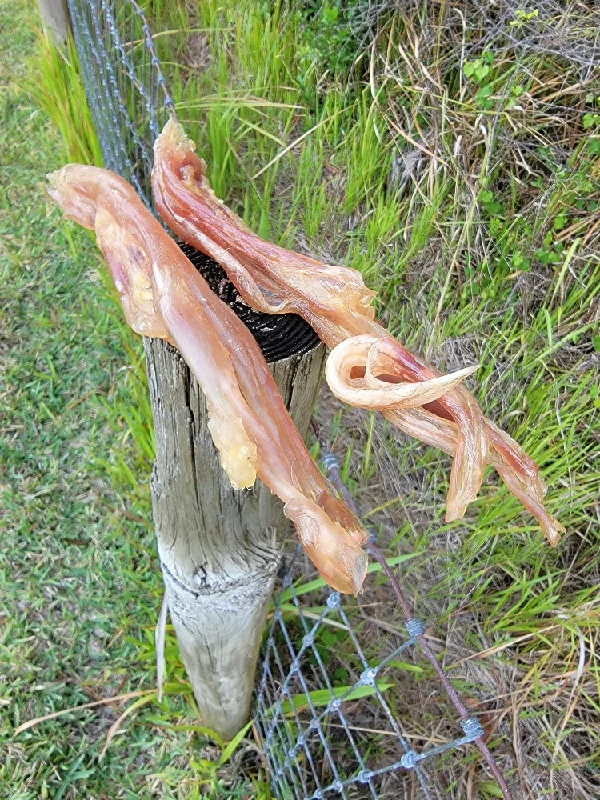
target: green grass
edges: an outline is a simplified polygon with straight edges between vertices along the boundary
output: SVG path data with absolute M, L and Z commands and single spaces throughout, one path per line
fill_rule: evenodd
M 233 797 L 264 792 L 245 778 L 244 768 L 226 768 L 219 741 L 198 726 L 195 707 L 176 650 L 170 642 L 167 651 L 167 681 L 163 703 L 156 702 L 153 632 L 163 595 L 152 527 L 148 482 L 153 450 L 149 408 L 140 340 L 127 331 L 91 237 L 64 220 L 45 194 L 45 173 L 72 159 L 98 162 L 98 151 L 76 71 L 34 32 L 38 18 L 25 2 L 1 0 L 0 75 L 3 126 L 0 131 L 0 394 L 2 398 L 0 433 L 0 797 L 12 800 L 43 798 Z M 55 712 L 66 712 L 14 735 L 18 725 Z M 133 692 L 142 695 L 86 709 L 83 705 Z
M 346 18 L 360 3 L 332 3 L 309 15 L 304 6 L 207 0 L 190 15 L 186 3 L 145 2 L 155 31 L 170 32 L 155 39 L 181 119 L 206 159 L 214 188 L 259 234 L 356 269 L 380 292 L 378 311 L 395 335 L 445 369 L 481 363 L 470 385 L 485 411 L 537 458 L 549 487 L 548 505 L 569 530 L 559 548 L 551 550 L 512 496 L 491 475 L 464 522 L 442 523 L 449 460 L 434 451 L 396 436 L 374 418 L 323 401 L 319 413 L 360 508 L 380 530 L 391 556 L 420 553 L 402 569 L 403 580 L 428 622 L 456 686 L 474 699 L 506 768 L 515 768 L 514 742 L 520 742 L 521 770 L 515 779 L 543 797 L 552 781 L 562 798 L 595 797 L 600 757 L 599 670 L 595 645 L 599 628 L 597 489 L 598 394 L 599 182 L 598 81 L 581 85 L 578 71 L 563 60 L 531 51 L 522 57 L 478 45 L 478 31 L 468 28 L 469 56 L 450 60 L 441 15 L 446 4 L 419 4 L 419 12 L 383 15 L 375 47 L 366 56 L 350 51 L 360 40 L 343 34 Z M 9 310 L 0 346 L 7 352 L 2 481 L 5 524 L 2 569 L 6 698 L 10 712 L 0 786 L 11 786 L 11 797 L 140 796 L 155 782 L 164 797 L 237 794 L 249 783 L 233 769 L 222 779 L 221 753 L 195 725 L 188 689 L 138 709 L 111 742 L 104 762 L 97 761 L 113 717 L 86 710 L 10 738 L 11 729 L 25 719 L 119 692 L 153 688 L 152 628 L 161 601 L 146 489 L 152 446 L 139 343 L 130 338 L 96 269 L 97 258 L 88 238 L 67 225 L 43 202 L 41 175 L 59 165 L 61 147 L 92 160 L 99 158 L 87 124 L 64 124 L 70 105 L 52 103 L 53 92 L 79 94 L 73 72 L 48 52 L 34 96 L 63 132 L 61 138 L 15 83 L 30 41 L 23 5 L 10 3 L 11 33 L 4 29 L 2 163 L 2 304 Z M 427 664 L 400 664 L 406 678 L 386 695 L 406 728 L 427 743 L 434 730 L 448 736 L 453 716 L 437 698 L 439 688 Z M 369 633 L 368 615 L 401 625 L 382 576 L 374 573 L 362 607 L 347 605 L 358 627 Z M 467 775 L 482 798 L 497 796 L 467 757 L 458 769 L 451 756 L 440 765 L 450 796 L 465 797 Z M 338 634 L 322 644 L 344 683 L 355 665 Z M 171 685 L 184 677 L 170 636 L 167 657 Z M 372 664 L 384 653 L 388 637 L 379 630 L 366 652 Z

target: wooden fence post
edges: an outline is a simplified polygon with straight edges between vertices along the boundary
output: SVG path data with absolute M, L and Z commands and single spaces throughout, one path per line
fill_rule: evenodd
M 169 611 L 181 653 L 197 701 L 203 725 L 218 732 L 225 739 L 231 738 L 248 719 L 258 652 L 284 541 L 291 527 L 282 515 L 282 504 L 259 480 L 251 491 L 233 491 L 220 463 L 208 430 L 204 396 L 179 353 L 163 341 L 147 339 L 145 345 L 156 445 L 156 458 L 151 484 L 155 528 Z M 323 367 L 325 349 L 320 344 L 305 355 L 293 355 L 270 365 L 279 390 L 302 436 L 306 435 Z
M 66 0 L 37 0 L 38 8 L 42 23 L 43 28 L 50 33 L 52 39 L 55 44 L 61 46 L 66 42 L 70 29 L 70 23 Z

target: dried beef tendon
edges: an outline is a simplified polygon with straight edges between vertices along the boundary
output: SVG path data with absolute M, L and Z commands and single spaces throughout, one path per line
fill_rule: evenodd
M 109 266 L 128 324 L 139 334 L 167 339 L 179 349 L 206 396 L 210 431 L 232 485 L 237 488 L 251 487 L 257 476 L 283 501 L 285 515 L 293 522 L 303 546 L 323 578 L 336 590 L 357 595 L 366 575 L 367 557 L 361 546 L 368 536 L 350 510 L 341 502 L 308 453 L 290 417 L 259 348 L 248 329 L 216 295 L 126 182 L 107 170 L 89 166 L 69 165 L 49 176 L 49 192 L 70 219 L 95 232 L 97 241 Z
M 550 543 L 556 545 L 563 527 L 545 511 L 543 501 L 544 489 L 534 462 L 513 440 L 484 417 L 474 397 L 460 384 L 469 370 L 445 377 L 428 363 L 408 351 L 375 320 L 371 305 L 374 293 L 365 286 L 358 271 L 339 266 L 330 266 L 262 240 L 214 195 L 206 175 L 206 164 L 195 154 L 195 145 L 187 138 L 180 124 L 171 118 L 156 141 L 152 186 L 155 204 L 163 219 L 179 237 L 221 264 L 247 304 L 266 313 L 297 313 L 305 319 L 332 351 L 327 365 L 327 381 L 338 398 L 364 408 L 376 408 L 399 429 L 431 445 L 438 446 L 453 456 L 446 510 L 446 520 L 460 519 L 479 492 L 486 463 L 495 467 L 509 489 L 537 519 Z

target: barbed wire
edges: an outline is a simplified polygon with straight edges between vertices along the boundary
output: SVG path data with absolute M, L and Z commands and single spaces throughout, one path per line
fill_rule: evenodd
M 336 794 L 344 798 L 396 796 L 412 774 L 424 800 L 440 796 L 423 766 L 449 751 L 474 745 L 480 752 L 505 799 L 511 797 L 508 786 L 484 739 L 484 730 L 477 717 L 470 715 L 435 656 L 425 636 L 425 628 L 406 599 L 399 582 L 372 536 L 367 549 L 385 575 L 404 616 L 404 632 L 397 631 L 398 642 L 385 657 L 371 664 L 360 643 L 350 606 L 338 593 L 331 590 L 323 602 L 323 583 L 318 580 L 298 587 L 293 581 L 294 560 L 282 577 L 282 587 L 274 599 L 274 609 L 263 650 L 254 713 L 254 729 L 266 762 L 273 791 L 278 798 L 319 798 Z M 148 208 L 153 209 L 150 187 L 154 140 L 175 108 L 153 46 L 152 31 L 136 0 L 67 0 L 87 98 L 106 166 L 131 183 Z M 456 723 L 456 737 L 439 745 L 414 749 L 387 695 L 396 658 L 405 652 L 420 653 L 428 661 L 460 719 Z M 354 658 L 356 679 L 339 686 L 324 660 L 320 644 L 324 631 L 340 631 Z M 349 505 L 355 507 L 341 479 L 337 460 L 318 432 L 323 469 Z M 356 709 L 369 707 L 373 726 L 358 725 L 355 720 Z M 305 604 L 312 591 L 319 593 L 317 609 Z

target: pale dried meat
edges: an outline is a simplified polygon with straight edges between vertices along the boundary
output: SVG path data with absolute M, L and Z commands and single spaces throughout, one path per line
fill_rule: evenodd
M 170 119 L 156 142 L 152 185 L 155 204 L 162 218 L 178 236 L 222 265 L 248 306 L 267 313 L 297 313 L 307 320 L 331 350 L 326 373 L 329 385 L 338 397 L 362 408 L 378 408 L 396 427 L 428 444 L 439 447 L 453 456 L 446 510 L 447 520 L 461 518 L 478 493 L 486 464 L 494 466 L 509 489 L 537 519 L 551 544 L 556 544 L 563 527 L 545 511 L 543 500 L 545 490 L 534 461 L 506 434 L 485 418 L 473 396 L 459 383 L 468 374 L 463 370 L 446 379 L 428 363 L 409 352 L 376 321 L 371 304 L 375 293 L 368 289 L 357 271 L 339 266 L 330 266 L 260 239 L 213 193 L 206 174 L 206 166 L 178 122 Z
M 361 546 L 368 536 L 354 515 L 337 496 L 308 453 L 288 413 L 266 363 L 252 335 L 232 311 L 215 294 L 125 181 L 107 170 L 89 166 L 69 165 L 50 175 L 50 194 L 70 219 L 95 232 L 97 242 L 107 262 L 129 326 L 142 335 L 167 339 L 179 349 L 206 396 L 210 431 L 232 485 L 237 488 L 251 487 L 257 476 L 283 501 L 285 515 L 294 523 L 299 539 L 321 575 L 334 588 L 345 593 L 358 594 L 366 574 L 367 558 Z

